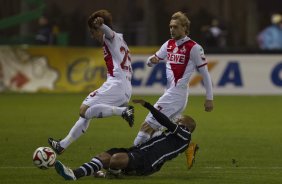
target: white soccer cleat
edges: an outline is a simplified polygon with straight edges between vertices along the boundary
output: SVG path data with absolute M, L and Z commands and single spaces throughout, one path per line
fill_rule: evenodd
M 69 168 L 63 165 L 60 161 L 56 161 L 55 166 L 55 168 L 58 174 L 62 176 L 65 180 L 76 180 L 76 178 L 73 171 Z

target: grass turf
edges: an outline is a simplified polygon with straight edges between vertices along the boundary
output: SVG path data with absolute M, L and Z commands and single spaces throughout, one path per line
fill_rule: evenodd
M 282 183 L 282 159 L 281 154 L 282 124 L 281 108 L 282 96 L 215 96 L 215 109 L 211 114 L 203 111 L 204 96 L 190 96 L 188 107 L 185 112 L 193 116 L 197 123 L 197 128 L 193 136 L 193 141 L 199 143 L 200 147 L 194 167 L 188 171 L 185 164 L 185 156 L 181 155 L 174 160 L 169 162 L 157 173 L 148 177 L 129 177 L 122 180 L 111 180 L 95 179 L 91 177 L 86 177 L 78 181 L 78 183 L 118 183 L 123 182 L 124 184 L 135 183 L 149 184 L 154 183 L 168 184 L 181 183 L 198 184 L 217 183 Z M 54 169 L 42 170 L 35 168 L 32 163 L 32 153 L 38 146 L 48 146 L 47 137 L 61 138 L 66 135 L 78 117 L 78 109 L 86 94 L 11 94 L 0 94 L 0 183 L 65 183 L 63 179 L 57 175 Z M 114 117 L 92 120 L 87 133 L 69 147 L 65 153 L 57 158 L 70 167 L 77 167 L 88 161 L 96 154 L 112 147 L 129 147 L 133 141 L 141 123 L 147 114 L 147 110 L 136 104 L 135 127 L 130 128 L 122 118 Z M 135 96 L 132 98 L 142 98 L 153 103 L 157 100 L 157 96 Z

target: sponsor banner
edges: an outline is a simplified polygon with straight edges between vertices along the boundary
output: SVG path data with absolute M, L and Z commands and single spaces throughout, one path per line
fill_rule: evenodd
M 103 50 L 100 48 L 81 47 L 77 48 L 73 47 L 51 47 L 39 46 L 35 47 L 23 46 L 0 46 L 0 91 L 29 92 L 90 92 L 100 87 L 106 79 L 107 71 L 103 57 Z M 142 54 L 147 54 L 142 58 L 146 58 L 148 54 L 152 53 L 158 48 L 148 47 L 145 48 L 141 47 L 133 49 L 133 53 Z
M 282 55 L 253 55 L 207 55 L 208 65 L 212 80 L 214 94 L 225 95 L 282 95 Z M 133 89 L 135 94 L 162 94 L 166 84 L 165 63 L 160 63 L 152 68 L 148 68 L 145 63 L 147 56 L 137 55 L 133 55 L 133 68 L 134 74 L 132 82 L 134 87 Z M 202 77 L 197 71 L 191 77 L 189 85 L 191 94 L 205 94 L 205 90 L 202 83 Z
M 214 94 L 227 94 L 238 95 L 242 94 L 247 95 L 282 95 L 282 55 L 259 55 L 251 54 L 249 55 L 208 55 L 210 68 L 209 68 L 212 78 L 214 89 Z M 190 91 L 194 93 L 199 93 L 199 86 L 195 87 Z
M 103 53 L 101 48 L 43 47 L 7 47 L 0 47 L 0 91 L 35 92 L 90 92 L 100 87 L 106 78 L 107 70 L 103 58 Z M 277 95 L 282 95 L 282 55 L 237 55 L 207 55 L 209 69 L 212 79 L 215 94 L 232 95 L 266 95 L 270 94 Z M 158 48 L 143 47 L 131 47 L 131 53 L 133 73 L 132 83 L 134 94 L 143 94 L 147 95 L 156 94 L 163 94 L 166 84 L 165 62 L 162 62 L 151 68 L 146 66 L 146 59 L 155 52 Z M 199 73 L 195 72 L 190 81 L 190 94 L 204 94 L 205 92 L 202 83 L 202 79 Z
M 104 65 L 103 54 L 101 49 L 85 48 L 43 47 L 0 47 L 0 90 L 16 91 L 21 92 L 37 92 L 41 91 L 48 92 L 90 92 L 102 85 L 106 78 L 107 71 Z

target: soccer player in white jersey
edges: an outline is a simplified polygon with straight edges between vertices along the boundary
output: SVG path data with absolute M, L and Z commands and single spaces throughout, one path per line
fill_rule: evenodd
M 80 116 L 78 120 L 65 138 L 60 141 L 49 138 L 48 141 L 51 147 L 55 150 L 57 154 L 61 154 L 71 143 L 79 138 L 87 129 L 92 118 L 101 118 L 116 115 L 122 116 L 128 123 L 130 127 L 133 126 L 134 120 L 134 110 L 133 106 L 127 106 L 131 96 L 132 92 L 131 80 L 132 74 L 131 60 L 130 58 L 129 49 L 123 38 L 123 35 L 112 30 L 112 15 L 106 10 L 100 10 L 93 13 L 88 20 L 88 26 L 93 38 L 97 40 L 103 45 L 104 57 L 107 69 L 107 79 L 100 88 L 94 91 L 87 96 L 80 107 Z
M 166 61 L 167 87 L 165 93 L 161 96 L 154 106 L 171 119 L 177 119 L 186 107 L 188 100 L 189 79 L 194 71 L 198 70 L 202 76 L 206 92 L 206 96 L 204 104 L 205 111 L 209 112 L 213 110 L 213 96 L 211 79 L 208 71 L 206 58 L 204 54 L 203 48 L 189 37 L 188 37 L 190 25 L 190 22 L 187 16 L 181 12 L 177 12 L 172 15 L 169 26 L 170 30 L 171 38 L 163 44 L 159 50 L 153 55 L 148 58 L 147 65 L 150 67 L 162 61 Z M 134 145 L 140 144 L 146 141 L 163 128 L 150 113 L 149 113 L 141 126 L 140 130 L 134 141 Z M 198 148 L 197 144 L 191 143 L 186 152 L 188 168 L 191 168 L 193 164 L 195 154 Z

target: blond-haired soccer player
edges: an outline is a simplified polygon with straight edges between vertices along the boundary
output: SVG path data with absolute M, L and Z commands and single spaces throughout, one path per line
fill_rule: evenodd
M 90 93 L 82 103 L 80 107 L 80 116 L 78 120 L 65 138 L 60 141 L 49 138 L 48 141 L 51 147 L 55 150 L 57 154 L 61 154 L 71 143 L 79 138 L 87 129 L 92 118 L 101 118 L 116 115 L 122 116 L 128 123 L 131 128 L 134 122 L 134 111 L 133 106 L 127 106 L 132 93 L 132 88 L 131 84 L 132 70 L 129 49 L 123 38 L 123 35 L 112 30 L 112 15 L 106 10 L 99 10 L 90 15 L 88 22 L 88 26 L 92 37 L 100 42 L 103 46 L 104 58 L 107 69 L 107 79 L 100 88 Z
M 213 97 L 211 77 L 210 77 L 207 66 L 207 60 L 205 56 L 203 48 L 189 37 L 190 21 L 184 13 L 180 12 L 177 12 L 172 15 L 169 25 L 171 39 L 167 40 L 156 53 L 148 58 L 147 65 L 150 67 L 162 61 L 166 62 L 167 86 L 165 92 L 153 106 L 163 113 L 171 119 L 177 119 L 178 117 L 186 107 L 188 99 L 189 80 L 194 71 L 198 70 L 202 76 L 206 93 L 204 105 L 205 111 L 209 112 L 213 110 Z M 157 132 L 163 129 L 163 126 L 157 122 L 151 113 L 149 113 L 144 121 L 138 134 L 134 141 L 134 146 L 143 143 L 152 137 Z M 191 168 L 193 164 L 195 154 L 198 148 L 197 144 L 191 143 L 187 152 L 187 163 L 189 168 Z

